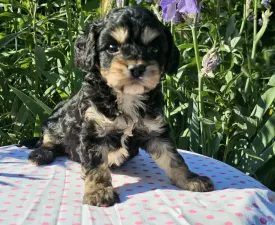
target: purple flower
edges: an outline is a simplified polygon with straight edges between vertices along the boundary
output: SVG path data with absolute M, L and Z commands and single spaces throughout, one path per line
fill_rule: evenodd
M 117 7 L 122 7 L 122 0 L 116 0 Z
M 269 8 L 271 8 L 271 0 L 262 0 L 261 3 L 264 7 L 268 9 Z
M 179 14 L 194 14 L 199 13 L 199 8 L 196 0 L 160 0 L 160 6 L 162 7 L 163 13 L 163 20 L 166 22 L 172 21 L 175 22 L 179 20 Z

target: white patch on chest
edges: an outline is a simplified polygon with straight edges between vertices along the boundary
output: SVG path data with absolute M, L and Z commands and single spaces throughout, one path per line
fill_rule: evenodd
M 127 137 L 132 136 L 132 132 L 140 119 L 139 110 L 142 109 L 144 110 L 146 106 L 145 105 L 143 101 L 147 98 L 146 97 L 141 95 L 130 95 L 126 94 L 118 93 L 117 98 L 118 109 L 125 119 L 127 124 L 127 128 L 125 129 L 121 139 L 121 143 L 123 147 L 126 147 Z

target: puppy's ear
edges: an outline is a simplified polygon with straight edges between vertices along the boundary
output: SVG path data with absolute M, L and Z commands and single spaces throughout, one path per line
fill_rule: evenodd
M 96 64 L 97 52 L 97 40 L 100 32 L 103 27 L 103 19 L 99 19 L 99 20 L 94 21 L 86 27 L 84 34 L 79 35 L 79 36 L 75 43 L 75 64 L 81 69 L 85 71 L 90 71 L 94 69 Z
M 166 73 L 170 75 L 172 75 L 176 74 L 178 69 L 180 57 L 180 53 L 174 42 L 173 37 L 170 32 L 168 28 L 165 27 L 164 31 L 165 31 L 166 38 L 168 43 L 168 51 L 166 55 L 166 58 L 167 60 L 164 68 Z

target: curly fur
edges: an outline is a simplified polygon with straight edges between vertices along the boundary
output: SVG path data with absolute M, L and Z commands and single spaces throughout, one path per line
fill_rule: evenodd
M 209 178 L 199 176 L 189 170 L 183 159 L 178 153 L 174 144 L 171 140 L 168 126 L 164 123 L 163 110 L 163 98 L 159 82 L 164 73 L 174 74 L 177 69 L 179 58 L 179 52 L 168 29 L 158 21 L 154 15 L 148 10 L 140 7 L 127 7 L 113 10 L 105 17 L 95 21 L 89 25 L 84 33 L 77 40 L 75 46 L 75 63 L 86 73 L 82 87 L 77 94 L 57 105 L 43 126 L 43 134 L 35 150 L 30 153 L 29 160 L 33 163 L 39 165 L 51 163 L 58 156 L 66 153 L 73 160 L 81 163 L 85 185 L 84 203 L 100 206 L 111 206 L 120 200 L 112 186 L 109 167 L 119 166 L 138 154 L 139 147 L 145 149 L 176 185 L 184 189 L 195 191 L 208 191 L 213 190 L 213 184 Z

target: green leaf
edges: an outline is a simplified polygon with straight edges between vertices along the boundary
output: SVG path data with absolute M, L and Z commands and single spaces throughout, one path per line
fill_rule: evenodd
M 235 29 L 235 17 L 233 16 L 231 16 L 227 25 L 226 30 L 225 39 L 227 42 L 233 33 L 234 35 Z
M 190 133 L 190 150 L 194 152 L 198 152 L 198 150 L 200 142 L 200 126 L 198 116 L 198 105 L 195 99 L 192 99 L 192 114 L 190 124 L 190 129 L 189 127 Z
M 261 129 L 257 132 L 257 134 L 251 144 L 253 151 L 258 155 L 260 155 L 267 146 L 275 137 L 275 114 L 272 114 L 269 118 L 265 123 Z
M 25 105 L 23 104 L 22 104 L 17 114 L 14 130 L 14 131 L 19 132 L 22 128 L 28 117 L 29 112 L 28 111 Z
M 275 144 L 274 144 L 270 146 L 263 151 L 259 156 L 261 159 L 262 160 L 254 160 L 254 162 L 249 164 L 249 168 L 248 168 L 252 173 L 256 173 L 257 170 L 261 167 L 270 159 L 275 156 Z
M 22 14 L 17 13 L 13 12 L 2 12 L 4 13 L 0 13 L 0 20 L 5 20 L 3 21 L 7 20 L 11 20 L 15 18 L 22 18 Z
M 275 75 L 273 75 L 270 79 L 268 84 L 269 88 L 262 94 L 260 99 L 257 104 L 254 108 L 250 116 L 254 116 L 260 119 L 262 119 L 263 116 L 269 108 L 273 102 L 275 98 Z
M 45 112 L 49 115 L 52 113 L 52 109 L 50 108 L 45 104 L 34 96 L 33 97 L 38 105 L 42 108 L 43 108 Z
M 186 104 L 182 104 L 175 109 L 169 114 L 172 115 L 179 113 L 180 112 L 181 112 L 187 108 L 188 108 L 188 103 L 184 103 Z
M 67 21 L 60 19 L 50 19 L 49 21 L 53 23 L 56 27 L 66 29 L 68 26 Z
M 37 114 L 35 121 L 35 125 L 34 130 L 33 137 L 39 137 L 40 135 L 42 130 L 41 129 L 41 124 L 39 116 Z
M 86 3 L 86 4 L 82 6 L 82 8 L 84 11 L 91 12 L 95 10 L 100 7 L 100 5 L 99 1 L 93 0 Z
M 42 119 L 40 120 L 44 120 L 46 116 L 46 114 L 43 108 L 34 100 L 30 97 L 25 94 L 17 89 L 17 88 L 10 86 L 10 87 L 12 90 L 17 96 L 30 110 L 34 116 L 35 118 L 37 115 Z
M 21 31 L 19 32 L 10 34 L 5 36 L 4 38 L 0 39 L 0 48 L 4 47 L 6 45 L 12 41 L 17 37 L 21 35 L 23 32 Z
M 36 67 L 40 72 L 44 70 L 46 61 L 46 56 L 44 51 L 42 47 L 41 49 L 41 47 L 37 45 L 36 47 L 35 45 L 35 59 Z
M 240 36 L 236 36 L 238 37 L 234 37 L 231 41 L 230 44 L 231 42 L 231 47 L 232 49 L 235 48 L 236 44 L 237 45 L 241 38 Z
M 243 150 L 247 155 L 255 159 L 262 161 L 265 161 L 263 159 L 256 155 L 254 151 L 251 149 L 240 149 L 238 150 Z

